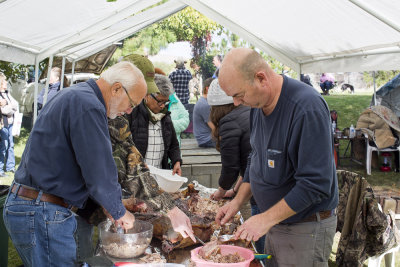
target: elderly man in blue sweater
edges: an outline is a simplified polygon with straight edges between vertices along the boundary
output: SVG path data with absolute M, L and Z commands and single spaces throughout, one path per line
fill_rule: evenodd
M 334 161 L 329 109 L 323 98 L 311 87 L 301 82 L 273 72 L 264 59 L 256 51 L 246 48 L 232 49 L 226 56 L 219 71 L 219 82 L 224 91 L 234 98 L 234 105 L 244 104 L 252 107 L 250 118 L 251 124 L 251 133 L 250 140 L 252 148 L 243 182 L 237 195 L 231 202 L 219 210 L 216 219 L 217 223 L 224 224 L 236 214 L 242 204 L 254 196 L 261 213 L 248 219 L 236 232 L 236 237 L 249 240 L 257 240 L 266 233 L 265 252 L 274 256 L 266 263 L 270 266 L 327 266 L 337 222 L 335 211 L 338 201 L 338 188 Z

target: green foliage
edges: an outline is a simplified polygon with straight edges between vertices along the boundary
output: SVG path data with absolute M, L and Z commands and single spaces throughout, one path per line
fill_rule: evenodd
M 27 75 L 29 71 L 30 70 L 34 70 L 34 66 L 30 65 L 28 65 L 18 64 L 0 60 L 0 72 L 2 72 L 6 75 L 7 79 L 12 81 L 13 82 L 14 82 L 18 79 L 23 79 L 28 78 Z M 48 58 L 46 58 L 46 59 L 39 63 L 39 70 L 41 71 L 45 69 L 48 63 Z
M 169 30 L 161 31 L 157 24 L 153 24 L 153 25 L 135 34 L 131 37 L 123 41 L 123 46 L 117 49 L 113 55 L 108 65 L 114 64 L 122 57 L 131 54 L 154 55 L 158 53 L 162 49 L 167 47 L 169 43 L 175 42 L 176 38 L 173 32 Z
M 167 47 L 169 43 L 172 43 L 178 41 L 190 41 L 194 52 L 194 56 L 204 54 L 204 50 L 210 40 L 210 34 L 216 30 L 221 28 L 221 26 L 209 19 L 192 8 L 188 7 L 160 22 L 152 25 L 135 34 L 123 42 L 123 46 L 117 49 L 108 65 L 111 65 L 117 62 L 120 57 L 134 53 L 148 55 L 155 55 L 162 49 Z
M 203 15 L 189 6 L 181 11 L 160 22 L 159 27 L 163 30 L 171 30 L 175 35 L 178 41 L 188 41 L 191 43 L 193 56 L 196 62 L 202 56 L 206 53 L 206 49 L 208 46 L 208 44 L 211 40 L 211 33 L 219 29 L 221 30 L 222 26 L 216 23 Z
M 212 77 L 212 76 L 216 69 L 213 63 L 213 59 L 214 55 L 211 55 L 209 54 L 199 58 L 198 64 L 200 68 L 200 70 L 203 80 Z
M 375 77 L 376 87 L 378 88 L 386 83 L 396 76 L 396 75 L 400 73 L 400 71 L 393 70 L 391 71 L 376 71 L 375 73 Z M 363 72 L 364 80 L 367 84 L 368 88 L 369 87 L 373 86 L 373 73 L 371 72 Z
M 213 55 L 220 54 L 225 55 L 231 48 L 242 47 L 247 47 L 255 50 L 255 46 L 249 43 L 241 38 L 237 35 L 233 33 L 228 30 L 224 29 L 220 34 L 225 36 L 220 43 L 212 43 L 209 53 Z M 268 55 L 262 51 L 258 51 L 261 55 L 268 63 L 275 72 L 288 75 L 293 78 L 297 78 L 297 72 L 286 66 L 277 60 Z
M 162 30 L 168 30 L 173 31 L 178 41 L 191 41 L 197 37 L 204 37 L 210 33 L 222 27 L 221 26 L 192 8 L 188 7 L 175 14 L 160 22 L 158 26 Z
M 7 79 L 9 79 L 14 82 L 19 78 L 24 77 L 26 72 L 28 71 L 28 67 L 27 65 L 17 64 L 9 62 L 4 61 L 0 61 L 0 71 L 4 73 L 6 75 Z

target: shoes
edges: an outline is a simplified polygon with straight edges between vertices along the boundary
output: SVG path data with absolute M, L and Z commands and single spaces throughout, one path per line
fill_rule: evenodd
M 15 170 L 13 169 L 5 171 L 8 172 L 15 173 Z
M 3 172 L 1 172 L 0 175 L 0 177 L 5 177 L 7 175 Z

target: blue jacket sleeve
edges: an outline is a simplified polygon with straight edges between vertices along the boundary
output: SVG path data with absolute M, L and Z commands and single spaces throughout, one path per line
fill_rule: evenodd
M 296 181 L 295 185 L 284 198 L 288 205 L 296 212 L 300 212 L 310 206 L 319 203 L 323 200 L 329 198 L 331 194 L 332 183 L 334 182 L 332 175 L 334 166 L 332 137 L 329 119 L 323 111 L 319 110 L 315 111 L 311 110 L 306 112 L 295 119 L 291 132 L 289 147 L 289 154 L 291 162 L 294 166 L 295 172 L 294 177 Z
M 112 154 L 112 150 L 107 123 L 107 119 L 101 111 L 96 109 L 92 109 L 85 112 L 82 116 L 75 119 L 72 124 L 71 131 L 71 144 L 73 147 L 77 161 L 80 166 L 84 181 L 91 197 L 107 210 L 114 219 L 118 219 L 124 215 L 126 210 L 122 203 L 121 196 L 121 188 L 118 181 L 117 169 Z

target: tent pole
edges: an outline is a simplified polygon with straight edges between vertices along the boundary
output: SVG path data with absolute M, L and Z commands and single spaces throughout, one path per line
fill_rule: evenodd
M 73 80 L 74 76 L 75 66 L 76 61 L 73 61 L 72 64 L 71 76 L 71 80 L 70 85 L 73 85 Z
M 298 80 L 302 81 L 301 80 L 302 68 L 300 63 L 299 65 L 298 78 Z
M 383 15 L 378 13 L 378 12 L 369 6 L 362 2 L 364 1 L 360 0 L 348 0 L 351 2 L 355 5 L 362 9 L 377 19 L 381 21 L 395 30 L 399 32 L 400 32 L 400 25 L 397 24 L 393 21 L 392 21 Z
M 38 89 L 38 85 L 39 73 L 38 75 L 39 69 L 39 65 L 38 56 L 36 56 L 35 59 L 35 80 L 34 97 L 34 101 L 33 118 L 33 124 L 35 123 L 37 116 L 37 101 Z
M 63 88 L 64 77 L 65 65 L 65 55 L 62 59 L 62 68 L 60 80 L 61 84 L 60 82 L 60 90 L 64 89 Z
M 49 59 L 48 70 L 46 82 L 44 95 L 43 97 L 43 101 L 42 105 L 44 106 L 47 102 L 48 91 L 49 87 L 49 82 L 51 74 L 51 72 L 53 61 L 53 55 L 51 55 Z
M 373 78 L 374 92 L 374 105 L 377 105 L 376 100 L 376 78 L 375 71 L 373 71 Z

